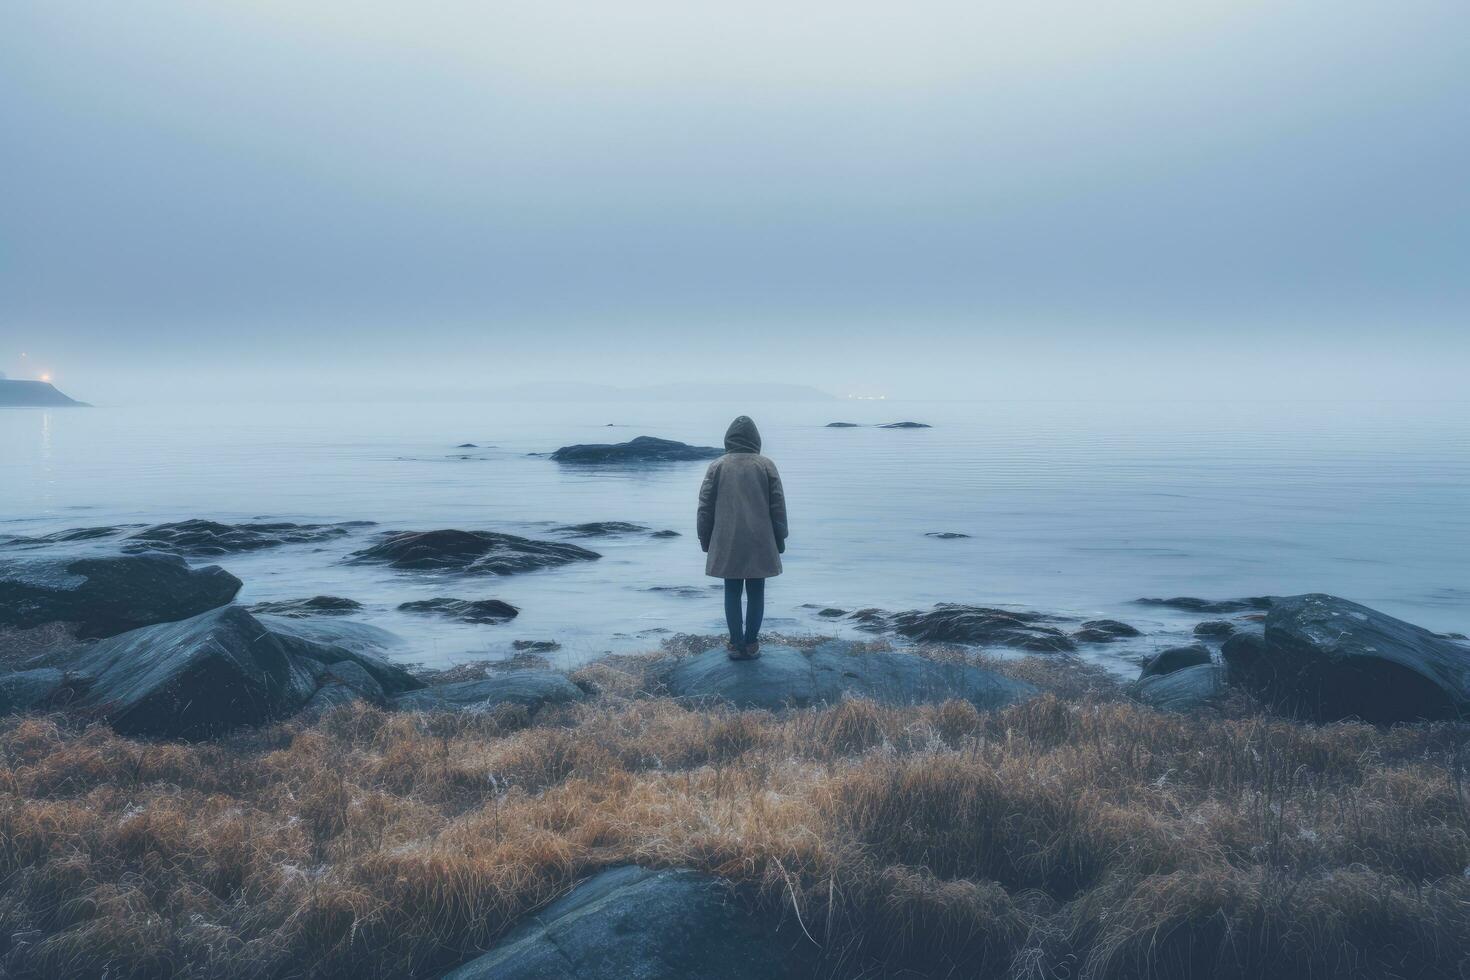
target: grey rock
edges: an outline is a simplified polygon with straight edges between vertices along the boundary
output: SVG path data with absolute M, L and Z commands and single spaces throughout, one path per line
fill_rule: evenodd
M 1428 719 L 1463 718 L 1470 714 L 1470 649 L 1427 630 L 1353 602 L 1323 593 L 1276 598 L 1261 628 L 1244 628 L 1227 639 L 1221 649 L 1234 681 L 1243 684 L 1280 709 L 1314 721 L 1353 718 L 1382 723 Z
M 1187 668 L 1213 662 L 1209 650 L 1202 645 L 1194 644 L 1185 646 L 1177 646 L 1163 650 L 1148 661 L 1142 668 L 1140 678 L 1163 675 Z
M 1220 620 L 1209 620 L 1197 624 L 1193 630 L 1194 635 L 1201 637 L 1220 638 L 1227 637 L 1236 631 L 1236 626 L 1228 621 Z
M 32 536 L 12 536 L 0 538 L 0 546 L 7 547 L 33 548 L 61 544 L 95 540 L 115 536 L 136 525 L 119 525 L 115 526 L 99 526 L 67 529 L 42 535 Z
M 1212 613 L 1225 613 L 1268 610 L 1272 604 L 1272 597 L 1261 596 L 1227 600 L 1212 601 L 1193 597 L 1181 596 L 1169 598 L 1142 598 L 1134 600 L 1137 604 L 1160 606 L 1191 612 Z
M 444 529 L 424 532 L 409 531 L 388 533 L 380 542 L 349 557 L 350 562 L 384 564 L 396 569 L 506 575 L 598 559 L 600 554 L 568 543 L 537 540 L 497 532 Z
M 333 616 L 346 615 L 359 611 L 363 608 L 360 603 L 350 599 L 334 596 L 318 595 L 309 598 L 286 600 L 265 601 L 253 604 L 248 609 L 255 614 L 270 614 L 293 618 L 300 618 L 314 616 Z
M 714 447 L 694 446 L 675 441 L 641 435 L 627 442 L 614 444 L 582 444 L 563 447 L 552 453 L 550 458 L 557 462 L 573 464 L 619 464 L 701 460 L 713 459 L 723 455 L 724 450 Z
M 639 524 L 617 521 L 604 521 L 554 527 L 553 531 L 576 537 L 597 537 L 649 532 L 650 528 Z
M 860 628 L 873 632 L 892 631 L 918 642 L 942 642 L 986 646 L 1003 646 L 1037 652 L 1064 652 L 1076 649 L 1074 641 L 1058 628 L 1046 624 L 1054 619 L 1043 614 L 946 603 L 929 610 L 914 610 L 891 614 L 871 609 L 855 611 L 850 617 L 861 624 Z
M 671 538 L 682 537 L 681 533 L 671 529 L 663 529 L 652 533 L 649 537 L 658 538 Z
M 1206 663 L 1162 674 L 1151 675 L 1140 679 L 1134 686 L 1135 697 L 1158 710 L 1177 712 L 1189 712 L 1215 703 L 1227 690 L 1227 669 L 1222 665 Z
M 180 522 L 161 524 L 146 528 L 129 536 L 122 550 L 129 553 L 160 552 L 192 557 L 212 557 L 259 550 L 290 544 L 317 543 L 345 536 L 354 528 L 370 526 L 372 522 L 357 521 L 334 524 L 257 523 L 225 524 L 207 520 L 193 519 Z
M 672 696 L 693 700 L 722 700 L 740 708 L 778 709 L 837 703 L 848 694 L 866 697 L 887 704 L 935 703 L 951 698 L 965 699 L 982 709 L 996 709 L 1036 695 L 1037 688 L 971 665 L 939 663 L 911 653 L 886 651 L 857 653 L 852 643 L 834 639 L 808 652 L 781 645 L 763 646 L 758 660 L 731 661 L 722 646 L 676 662 L 665 673 L 663 681 Z
M 832 428 L 843 428 L 860 427 L 861 424 L 841 421 L 828 422 L 825 427 Z
M 565 676 L 553 671 L 538 669 L 500 671 L 484 679 L 433 686 L 398 695 L 390 699 L 391 705 L 400 710 L 431 711 L 484 710 L 506 703 L 521 705 L 535 712 L 547 704 L 559 704 L 582 699 L 584 693 Z
M 602 871 L 512 930 L 494 949 L 448 973 L 445 980 L 763 980 L 796 980 L 814 974 L 811 941 L 784 933 L 736 902 L 725 882 L 691 870 L 650 870 L 633 865 Z
M 922 429 L 933 428 L 929 424 L 911 421 L 900 421 L 879 425 L 878 428 L 891 429 Z
M 397 606 L 401 611 L 440 614 L 466 623 L 479 624 L 498 624 L 507 622 L 519 615 L 519 609 L 501 600 L 495 599 L 471 600 L 441 597 L 405 602 Z
M 109 636 L 153 624 L 181 620 L 230 602 L 241 587 L 240 580 L 217 566 L 191 568 L 178 556 L 141 555 L 64 559 L 12 559 L 0 561 L 0 626 L 25 629 L 53 622 L 75 623 L 77 635 L 85 638 Z
M 1140 631 L 1130 625 L 1110 619 L 1083 622 L 1079 630 L 1073 633 L 1073 638 L 1079 641 L 1097 643 L 1113 642 L 1119 639 L 1141 636 Z
M 301 660 L 325 666 L 351 661 L 370 674 L 384 692 L 390 695 L 423 688 L 425 684 L 403 667 L 389 659 L 385 653 L 404 647 L 402 639 L 390 632 L 364 623 L 336 620 L 314 621 L 261 614 L 256 619 L 276 637 L 289 654 Z
M 539 653 L 545 653 L 554 652 L 561 649 L 561 645 L 555 641 L 543 641 L 522 639 L 513 641 L 512 648 L 518 652 Z
M 944 531 L 939 532 L 926 532 L 925 536 L 937 539 L 946 540 L 967 539 L 972 536 L 963 532 Z
M 45 707 L 66 688 L 66 675 L 60 669 L 43 667 L 4 674 L 0 674 L 0 715 L 29 710 L 38 707 Z

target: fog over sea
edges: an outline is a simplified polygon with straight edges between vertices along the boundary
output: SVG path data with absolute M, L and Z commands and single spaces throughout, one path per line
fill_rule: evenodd
M 734 414 L 754 416 L 785 481 L 792 530 L 784 574 L 768 587 L 767 631 L 859 634 L 845 620 L 821 617 L 821 608 L 903 610 L 950 602 L 1013 606 L 1076 617 L 1121 619 L 1144 630 L 1145 637 L 1080 652 L 1123 673 L 1206 617 L 1131 603 L 1139 596 L 1229 597 L 1314 591 L 1333 592 L 1435 630 L 1470 632 L 1470 406 L 1468 402 L 1241 402 L 770 402 L 745 404 L 600 402 L 106 406 L 89 409 L 0 411 L 0 536 L 41 534 L 72 527 L 185 520 L 376 521 L 328 544 L 291 545 L 213 560 L 244 580 L 241 603 L 336 594 L 365 604 L 359 617 L 405 637 L 404 659 L 433 665 L 510 655 L 513 640 L 556 640 L 559 664 L 574 664 L 606 651 L 650 649 L 671 633 L 722 631 L 721 595 L 705 575 L 692 521 L 703 462 L 631 467 L 564 466 L 537 455 L 571 443 L 614 442 L 645 434 L 716 446 Z M 682 535 L 576 539 L 603 559 L 512 577 L 463 577 L 404 572 L 341 561 L 385 529 L 491 529 L 554 539 L 556 525 L 623 520 Z M 506 625 L 464 625 L 396 610 L 400 602 L 439 596 L 504 599 L 522 610 Z M 104 552 L 118 547 L 116 539 L 50 548 L 52 554 Z M 867 426 L 901 419 L 927 422 L 931 429 L 895 430 Z M 864 423 L 858 428 L 827 428 L 831 420 Z M 929 532 L 958 532 L 968 538 L 936 539 Z

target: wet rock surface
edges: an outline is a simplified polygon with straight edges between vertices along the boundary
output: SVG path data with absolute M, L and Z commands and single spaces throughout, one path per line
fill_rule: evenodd
M 933 428 L 930 424 L 913 421 L 898 421 L 879 425 L 878 428 L 891 429 L 922 429 Z
M 0 674 L 0 715 L 50 707 L 66 688 L 66 675 L 60 669 L 45 667 Z
M 1209 620 L 1197 624 L 1193 629 L 1194 635 L 1206 638 L 1221 638 L 1229 636 L 1237 630 L 1235 624 L 1224 620 Z
M 1205 663 L 1162 674 L 1149 675 L 1140 679 L 1134 686 L 1135 697 L 1158 710 L 1177 712 L 1190 712 L 1212 705 L 1227 693 L 1227 668 L 1219 664 Z
M 1002 707 L 1036 695 L 1037 688 L 966 663 L 940 663 L 912 653 L 890 651 L 858 652 L 851 642 L 831 639 L 806 652 L 785 645 L 764 645 L 758 660 L 732 661 L 721 646 L 675 662 L 665 673 L 662 680 L 671 696 L 693 700 L 721 700 L 740 708 L 778 709 L 836 703 L 849 695 L 866 697 L 887 704 L 938 703 L 950 698 L 965 699 L 983 710 Z
M 191 569 L 181 558 L 163 555 L 142 555 L 62 559 L 0 559 L 0 627 L 25 629 L 50 623 L 74 623 L 78 637 L 103 637 L 154 624 L 184 619 L 231 602 L 242 585 L 239 579 L 215 565 Z
M 539 540 L 497 532 L 444 529 L 431 531 L 407 531 L 386 533 L 378 543 L 349 556 L 349 562 L 379 564 L 402 570 L 506 575 L 565 565 L 575 562 L 598 560 L 600 554 L 569 543 Z
M 1130 625 L 1116 620 L 1104 619 L 1083 622 L 1078 630 L 1072 634 L 1073 638 L 1081 642 L 1100 643 L 1114 642 L 1120 639 L 1142 636 L 1141 632 Z
M 708 460 L 723 455 L 723 448 L 695 446 L 676 441 L 646 436 L 639 436 L 627 442 L 612 444 L 580 444 L 563 447 L 549 455 L 553 461 L 571 464 L 618 464 Z
M 1140 678 L 1163 675 L 1187 668 L 1212 662 L 1210 651 L 1202 645 L 1194 644 L 1168 648 L 1155 655 L 1142 668 Z
M 266 601 L 253 604 L 248 609 L 255 614 L 269 614 L 297 618 L 316 616 L 331 616 L 348 615 L 361 610 L 362 605 L 354 600 L 333 596 L 319 595 L 308 598 L 299 599 Z
M 859 610 L 848 617 L 859 623 L 859 628 L 872 632 L 890 631 L 919 642 L 934 642 L 984 646 L 1002 646 L 1036 652 L 1068 652 L 1076 649 L 1074 640 L 1060 629 L 1049 624 L 1057 619 L 1040 613 L 945 603 L 928 610 L 914 610 L 890 614 L 874 609 Z
M 355 521 L 332 524 L 258 523 L 227 524 L 197 519 L 155 525 L 129 535 L 121 550 L 127 553 L 157 551 L 189 557 L 212 557 L 254 551 L 291 544 L 320 543 L 345 536 L 356 528 L 371 526 L 372 522 Z
M 575 537 L 597 537 L 630 534 L 647 533 L 651 531 L 649 527 L 633 523 L 617 521 L 605 521 L 559 526 L 551 529 L 555 532 Z
M 517 704 L 534 712 L 549 704 L 559 704 L 582 699 L 585 693 L 561 673 L 542 669 L 518 669 L 495 672 L 483 679 L 436 685 L 398 695 L 390 699 L 390 705 L 398 710 L 438 711 L 487 710 L 503 704 Z
M 98 540 L 118 535 L 141 525 L 116 525 L 76 528 L 68 529 L 35 536 L 0 536 L 0 547 L 11 548 L 39 548 L 53 545 Z
M 533 640 L 522 639 L 513 641 L 512 646 L 515 651 L 527 653 L 547 653 L 561 650 L 561 644 L 555 641 Z
M 621 866 L 600 872 L 509 932 L 492 950 L 448 973 L 445 980 L 766 980 L 796 980 L 814 975 L 811 940 L 783 933 L 775 923 L 756 916 L 734 898 L 725 881 L 691 870 L 653 870 L 635 866 Z
M 497 624 L 507 622 L 519 615 L 519 609 L 501 600 L 495 599 L 472 600 L 438 597 L 433 599 L 404 602 L 397 607 L 402 611 L 442 615 L 465 623 L 480 624 Z
M 1323 593 L 1275 598 L 1262 626 L 1239 630 L 1225 641 L 1221 651 L 1233 678 L 1276 707 L 1305 718 L 1319 720 L 1358 718 L 1372 722 L 1459 718 L 1470 716 L 1470 648 L 1407 622 L 1350 601 Z
M 1169 598 L 1159 598 L 1147 597 L 1134 600 L 1137 604 L 1159 606 L 1185 611 L 1214 614 L 1270 610 L 1273 601 L 1273 597 L 1263 596 L 1224 600 L 1207 600 L 1195 597 L 1180 596 Z
M 967 539 L 972 536 L 963 532 L 943 531 L 936 532 L 926 532 L 925 536 L 937 539 L 946 540 Z

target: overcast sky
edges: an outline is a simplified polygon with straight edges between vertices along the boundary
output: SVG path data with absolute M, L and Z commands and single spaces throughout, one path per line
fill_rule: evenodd
M 1464 378 L 1470 347 L 1470 7 L 1462 0 L 1203 0 L 698 2 L 670 0 L 479 2 L 11 0 L 0 12 L 0 371 L 49 371 L 77 398 L 115 397 L 162 378 L 204 390 L 311 376 L 337 388 L 388 380 L 453 389 L 559 378 L 652 382 L 735 378 L 907 395 L 1186 393 L 1310 393 L 1422 394 Z

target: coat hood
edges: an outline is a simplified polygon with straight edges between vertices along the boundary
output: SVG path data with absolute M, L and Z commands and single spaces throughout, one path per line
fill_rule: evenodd
M 724 440 L 725 452 L 742 453 L 759 453 L 762 445 L 760 435 L 753 420 L 743 415 L 734 420 L 727 430 Z

